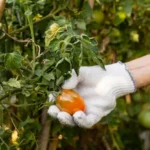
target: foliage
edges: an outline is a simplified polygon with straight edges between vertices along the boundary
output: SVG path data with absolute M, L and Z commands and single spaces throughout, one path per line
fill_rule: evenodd
M 6 7 L 0 25 L 0 104 L 0 149 L 22 150 L 25 149 L 40 149 L 42 142 L 43 131 L 47 129 L 48 134 L 46 146 L 49 150 L 55 148 L 60 149 L 98 149 L 102 150 L 106 149 L 129 150 L 140 150 L 145 148 L 146 138 L 143 142 L 140 137 L 141 133 L 150 133 L 149 129 L 143 126 L 139 123 L 138 118 L 139 112 L 144 109 L 141 105 L 149 103 L 149 87 L 140 90 L 131 96 L 128 96 L 118 99 L 117 106 L 115 110 L 92 128 L 87 130 L 76 127 L 75 128 L 63 127 L 55 120 L 47 116 L 44 112 L 50 104 L 47 99 L 49 93 L 58 93 L 64 80 L 69 78 L 71 70 L 74 69 L 78 73 L 80 66 L 87 65 L 99 65 L 104 68 L 102 61 L 106 64 L 112 63 L 118 60 L 125 62 L 144 55 L 148 53 L 150 36 L 149 31 L 150 19 L 149 4 L 150 0 L 138 0 L 134 1 L 130 0 L 115 1 L 111 0 L 95 0 L 93 11 L 87 1 L 79 0 L 24 0 L 7 0 Z M 48 130 L 46 124 L 51 128 Z

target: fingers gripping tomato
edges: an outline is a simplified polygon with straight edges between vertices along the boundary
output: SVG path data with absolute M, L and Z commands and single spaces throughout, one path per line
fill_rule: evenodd
M 77 111 L 82 110 L 80 111 L 85 111 L 85 105 L 84 101 L 80 95 L 76 92 L 73 90 L 68 90 L 64 89 L 66 90 L 62 90 L 59 96 L 57 97 L 56 102 L 57 107 L 61 110 L 67 112 L 72 115 L 73 114 Z

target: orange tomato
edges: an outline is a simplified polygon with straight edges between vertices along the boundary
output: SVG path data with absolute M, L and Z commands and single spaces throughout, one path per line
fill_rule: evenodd
M 59 109 L 63 111 L 67 112 L 72 115 L 73 114 L 77 111 L 82 110 L 80 111 L 85 111 L 85 105 L 84 101 L 80 95 L 76 92 L 73 90 L 69 90 L 63 89 L 60 94 L 56 99 L 56 104 Z

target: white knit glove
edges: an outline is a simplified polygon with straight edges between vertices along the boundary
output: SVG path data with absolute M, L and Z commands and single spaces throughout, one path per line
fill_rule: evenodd
M 71 116 L 71 115 L 65 112 L 59 110 L 59 108 L 55 105 L 50 106 L 49 110 L 48 108 L 48 113 L 53 117 L 58 119 L 62 124 L 72 126 L 77 125 L 84 128 L 89 128 L 91 127 L 99 121 L 100 121 L 102 117 L 107 115 L 108 114 L 115 108 L 116 104 L 116 98 L 117 98 L 124 95 L 135 92 L 135 84 L 133 79 L 126 67 L 124 63 L 119 62 L 114 64 L 105 66 L 106 70 L 104 70 L 98 66 L 86 67 L 81 67 L 79 72 L 79 76 L 78 77 L 74 71 L 72 72 L 72 76 L 69 80 L 65 81 L 65 82 L 62 88 L 65 89 L 73 89 L 79 93 L 81 95 L 85 102 L 86 106 L 86 110 L 85 112 L 81 111 L 78 111 Z M 51 94 L 50 96 L 50 101 L 51 99 Z

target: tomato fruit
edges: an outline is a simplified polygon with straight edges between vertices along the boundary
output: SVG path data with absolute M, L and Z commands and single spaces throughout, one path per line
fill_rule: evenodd
M 150 110 L 146 109 L 144 109 L 139 113 L 138 118 L 138 119 L 141 125 L 147 128 L 150 128 Z
M 93 19 L 96 23 L 101 24 L 104 20 L 104 13 L 100 10 L 94 10 L 92 15 Z
M 85 105 L 84 101 L 80 95 L 76 92 L 73 90 L 63 89 L 56 99 L 56 104 L 58 108 L 62 111 L 68 112 L 68 113 L 72 115 L 73 114 L 77 111 L 85 111 Z

